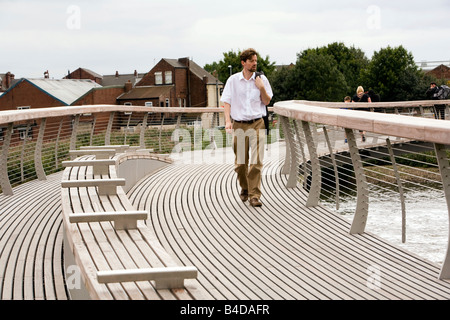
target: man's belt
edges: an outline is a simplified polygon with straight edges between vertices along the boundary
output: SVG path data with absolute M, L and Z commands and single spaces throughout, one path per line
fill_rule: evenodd
M 250 124 L 255 122 L 263 118 L 258 118 L 256 119 L 255 119 L 244 121 L 232 120 L 235 122 L 239 123 Z

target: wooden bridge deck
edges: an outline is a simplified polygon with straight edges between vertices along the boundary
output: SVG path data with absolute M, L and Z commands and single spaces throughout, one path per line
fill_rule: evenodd
M 287 177 L 281 173 L 282 159 L 267 157 L 263 182 L 263 208 L 253 208 L 239 200 L 239 192 L 232 163 L 220 164 L 190 164 L 174 163 L 143 179 L 127 194 L 136 208 L 150 211 L 149 225 L 167 251 L 183 265 L 193 265 L 199 269 L 198 282 L 209 294 L 211 299 L 277 299 L 370 299 L 450 299 L 450 282 L 438 280 L 439 266 L 387 242 L 372 234 L 349 235 L 350 222 L 322 207 L 305 208 L 306 194 L 301 188 L 285 189 Z M 61 213 L 59 202 L 61 173 L 48 176 L 47 181 L 33 181 L 15 189 L 14 197 L 0 196 L 0 299 L 67 299 L 64 283 Z

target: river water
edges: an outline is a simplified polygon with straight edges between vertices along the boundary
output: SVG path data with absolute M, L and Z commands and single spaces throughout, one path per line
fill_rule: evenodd
M 384 192 L 382 197 L 374 197 L 369 199 L 369 213 L 365 231 L 375 234 L 387 240 L 397 246 L 401 247 L 437 264 L 442 265 L 446 252 L 448 240 L 449 226 L 447 206 L 445 198 L 442 191 L 428 190 L 411 190 L 405 193 L 406 221 L 406 242 L 402 244 L 402 211 L 398 193 L 393 192 L 389 193 Z M 356 203 L 354 197 L 346 199 L 341 199 L 339 209 L 337 212 L 352 222 Z M 335 204 L 330 202 L 322 202 L 322 204 L 332 210 L 336 211 Z

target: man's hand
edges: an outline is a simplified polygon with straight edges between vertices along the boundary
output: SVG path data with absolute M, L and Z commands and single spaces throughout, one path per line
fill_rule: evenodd
M 227 121 L 225 125 L 225 127 L 226 133 L 232 134 L 230 133 L 232 133 L 232 129 L 233 127 L 231 122 L 229 121 Z
M 263 87 L 264 89 L 264 83 L 262 79 L 260 79 L 262 78 L 258 76 L 257 78 L 256 76 L 255 83 L 256 86 L 260 91 Z
M 265 89 L 263 80 L 262 80 L 260 76 L 256 77 L 255 82 L 256 87 L 260 90 L 261 94 L 261 100 L 264 105 L 268 105 L 270 103 L 271 99 L 267 94 L 267 93 Z

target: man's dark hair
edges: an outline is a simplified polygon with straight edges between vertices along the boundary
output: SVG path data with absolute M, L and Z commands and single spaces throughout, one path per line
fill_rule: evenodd
M 251 48 L 249 48 L 242 52 L 241 52 L 240 56 L 240 60 L 245 62 L 246 61 L 255 55 L 259 55 L 258 54 L 255 49 Z
M 434 82 L 431 82 L 430 85 L 438 85 Z

